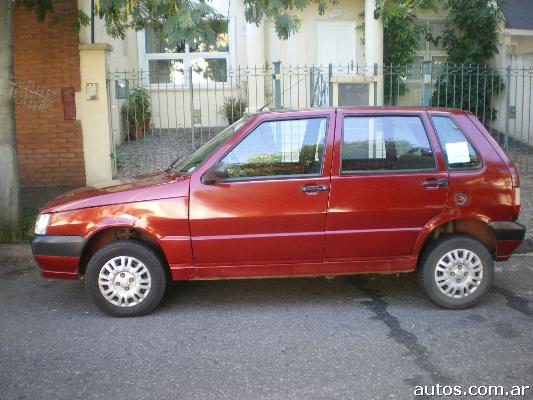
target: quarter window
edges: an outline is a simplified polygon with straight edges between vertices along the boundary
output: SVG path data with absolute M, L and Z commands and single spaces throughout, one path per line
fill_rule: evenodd
M 422 170 L 435 169 L 436 165 L 432 149 L 430 145 L 426 131 L 420 118 L 413 116 L 381 116 L 377 117 L 367 116 L 344 117 L 343 128 L 342 159 L 342 172 L 349 172 L 394 171 L 399 170 Z
M 449 170 L 464 169 L 475 169 L 481 167 L 482 163 L 478 154 L 460 129 L 450 117 L 438 116 L 433 116 L 432 120 L 440 142 Z
M 228 178 L 235 178 L 304 175 L 319 175 L 322 167 L 326 127 L 327 123 L 326 118 L 315 118 L 311 119 L 285 120 L 264 122 L 248 135 L 220 161 L 227 166 Z

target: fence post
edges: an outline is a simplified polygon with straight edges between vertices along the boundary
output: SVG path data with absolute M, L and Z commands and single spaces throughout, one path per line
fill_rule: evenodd
M 329 105 L 330 107 L 333 106 L 333 85 L 332 81 L 333 69 L 332 63 L 329 63 L 328 68 L 328 88 L 329 92 L 328 95 L 329 101 Z
M 378 88 L 378 84 L 377 80 L 378 72 L 378 64 L 376 63 L 374 63 L 374 83 L 373 81 L 374 89 L 374 106 L 377 106 L 378 92 L 377 94 Z
M 508 149 L 509 135 L 510 113 L 511 93 L 511 74 L 512 70 L 510 65 L 508 65 L 507 70 L 507 91 L 506 102 L 505 119 L 506 117 L 505 124 L 504 147 L 504 149 L 507 153 Z
M 310 76 L 309 80 L 310 84 L 310 107 L 313 107 L 314 105 L 314 95 L 315 97 L 314 88 L 314 67 L 311 67 L 309 71 L 310 71 Z
M 431 88 L 432 72 L 432 64 L 430 61 L 422 62 L 423 85 L 422 90 L 422 107 L 429 107 L 430 105 Z
M 193 75 L 192 66 L 189 66 L 189 72 L 188 70 L 189 80 L 188 78 L 190 97 L 190 112 L 191 134 L 191 142 L 192 150 L 196 150 L 195 140 L 195 136 L 194 115 L 194 108 L 193 87 L 193 81 L 192 77 Z
M 273 61 L 274 68 L 274 72 L 273 76 L 274 82 L 274 100 L 275 106 L 274 104 L 275 109 L 281 109 L 281 61 L 275 61 L 274 63 Z

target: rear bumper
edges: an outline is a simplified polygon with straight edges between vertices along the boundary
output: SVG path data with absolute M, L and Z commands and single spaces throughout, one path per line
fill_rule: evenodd
M 496 239 L 496 261 L 503 261 L 508 260 L 511 255 L 520 245 L 524 240 L 526 229 L 522 224 L 512 221 L 500 221 L 489 223 L 489 227 L 492 231 Z
M 79 263 L 81 255 L 87 241 L 85 238 L 78 236 L 53 236 L 39 235 L 34 238 L 31 246 L 33 255 L 43 277 L 61 279 L 77 279 Z

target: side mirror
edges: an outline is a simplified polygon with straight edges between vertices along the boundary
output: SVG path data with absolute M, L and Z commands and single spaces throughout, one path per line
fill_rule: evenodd
M 210 168 L 205 172 L 201 178 L 201 182 L 206 185 L 213 185 L 219 183 L 228 177 L 227 166 L 222 163 L 217 163 Z

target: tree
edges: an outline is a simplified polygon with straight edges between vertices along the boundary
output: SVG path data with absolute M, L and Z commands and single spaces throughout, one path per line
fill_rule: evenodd
M 16 150 L 15 124 L 13 103 L 10 98 L 10 85 L 13 75 L 12 46 L 12 25 L 11 14 L 12 0 L 0 0 L 0 46 L 0 237 L 5 237 L 15 230 L 18 225 L 19 210 L 18 205 L 19 201 L 18 172 Z
M 425 33 L 421 26 L 414 25 L 417 11 L 422 10 L 435 9 L 435 0 L 379 0 L 377 6 L 383 19 L 384 29 L 384 64 L 405 65 L 413 62 L 419 37 Z
M 504 17 L 498 3 L 491 0 L 446 0 L 444 6 L 449 12 L 446 21 L 446 27 L 443 33 L 442 42 L 444 47 L 447 52 L 449 64 L 438 78 L 432 98 L 432 105 L 453 107 L 471 111 L 476 114 L 483 123 L 488 123 L 497 118 L 497 111 L 491 104 L 494 93 L 500 93 L 504 88 L 503 78 L 498 70 L 485 64 L 498 52 L 497 44 L 499 28 Z
M 408 90 L 407 86 L 404 82 L 405 78 L 409 75 L 409 71 L 414 60 L 420 36 L 425 34 L 424 27 L 415 24 L 417 11 L 431 9 L 435 8 L 435 0 L 380 0 L 377 4 L 378 8 L 383 19 L 384 31 L 384 91 L 385 103 L 393 105 L 397 102 L 398 98 L 406 94 Z
M 498 40 L 499 26 L 504 17 L 500 8 L 497 3 L 491 0 L 446 0 L 445 7 L 449 12 L 446 27 L 443 34 L 443 44 L 447 52 L 449 62 L 457 64 L 484 64 L 499 52 L 497 46 Z
M 278 0 L 274 1 L 270 0 L 244 0 L 245 8 L 245 17 L 247 22 L 259 25 L 263 18 L 268 18 L 273 19 L 276 33 L 279 38 L 286 39 L 292 34 L 296 33 L 300 29 L 301 22 L 298 16 L 292 13 L 292 11 L 300 11 L 314 3 L 317 7 L 320 15 L 323 15 L 328 7 L 339 4 L 339 0 Z

